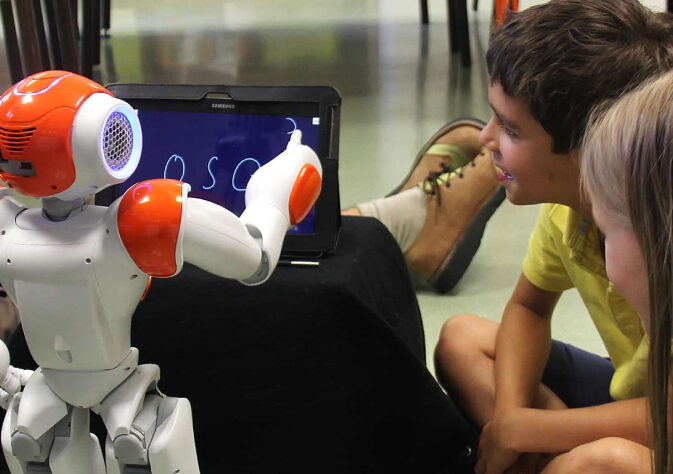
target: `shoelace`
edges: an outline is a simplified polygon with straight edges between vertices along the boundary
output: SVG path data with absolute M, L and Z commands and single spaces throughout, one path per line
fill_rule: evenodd
M 453 169 L 445 163 L 440 163 L 440 171 L 430 171 L 425 179 L 419 184 L 422 190 L 427 194 L 433 196 L 437 196 L 438 204 L 441 205 L 441 192 L 439 192 L 441 186 L 450 187 L 453 178 L 463 179 L 465 169 L 471 167 L 476 167 L 476 162 L 472 159 L 469 163 L 461 167 Z

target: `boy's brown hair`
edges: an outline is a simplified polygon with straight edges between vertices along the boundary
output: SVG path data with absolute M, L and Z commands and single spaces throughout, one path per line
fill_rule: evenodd
M 491 82 L 500 84 L 506 94 L 527 104 L 533 116 L 553 138 L 553 153 L 564 153 L 579 148 L 592 107 L 604 101 L 616 98 L 653 75 L 673 67 L 673 14 L 652 12 L 635 0 L 554 0 L 513 14 L 493 36 L 486 57 Z

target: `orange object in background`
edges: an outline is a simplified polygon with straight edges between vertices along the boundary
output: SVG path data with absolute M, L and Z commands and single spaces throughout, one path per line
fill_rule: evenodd
M 495 29 L 498 29 L 504 22 L 507 18 L 508 12 L 509 11 L 517 12 L 519 8 L 519 0 L 494 0 L 494 13 Z

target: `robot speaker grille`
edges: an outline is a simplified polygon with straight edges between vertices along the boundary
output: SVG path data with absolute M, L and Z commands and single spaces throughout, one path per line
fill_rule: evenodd
M 115 171 L 121 170 L 128 162 L 131 157 L 133 146 L 133 134 L 131 124 L 127 116 L 120 112 L 113 112 L 109 117 L 105 125 L 103 133 L 103 147 L 104 157 L 108 166 Z

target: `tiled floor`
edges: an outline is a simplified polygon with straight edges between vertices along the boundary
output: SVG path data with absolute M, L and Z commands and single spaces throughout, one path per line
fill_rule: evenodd
M 487 79 L 483 55 L 487 43 L 491 2 L 481 1 L 477 12 L 470 11 L 470 27 L 474 65 L 468 69 L 461 67 L 457 56 L 448 53 L 445 1 L 430 0 L 431 25 L 421 27 L 417 0 L 313 0 L 309 2 L 290 0 L 201 0 L 197 3 L 172 0 L 141 2 L 134 0 L 113 0 L 111 37 L 103 41 L 103 62 L 100 72 L 101 81 L 251 84 L 327 84 L 337 87 L 343 98 L 340 168 L 342 206 L 385 194 L 401 181 L 418 149 L 437 128 L 453 117 L 468 115 L 486 119 L 490 115 L 486 93 Z M 442 296 L 421 291 L 418 296 L 425 326 L 428 362 L 432 369 L 432 352 L 440 326 L 449 315 L 459 312 L 473 312 L 497 321 L 518 277 L 528 238 L 538 207 L 517 207 L 505 202 L 490 221 L 481 247 L 466 275 L 451 294 Z M 605 352 L 577 294 L 571 291 L 559 304 L 553 326 L 553 335 L 599 353 Z M 0 89 L 10 86 L 3 49 L 0 58 Z M 661 9 L 662 0 L 652 1 L 647 4 Z M 532 3 L 521 1 L 523 9 Z

